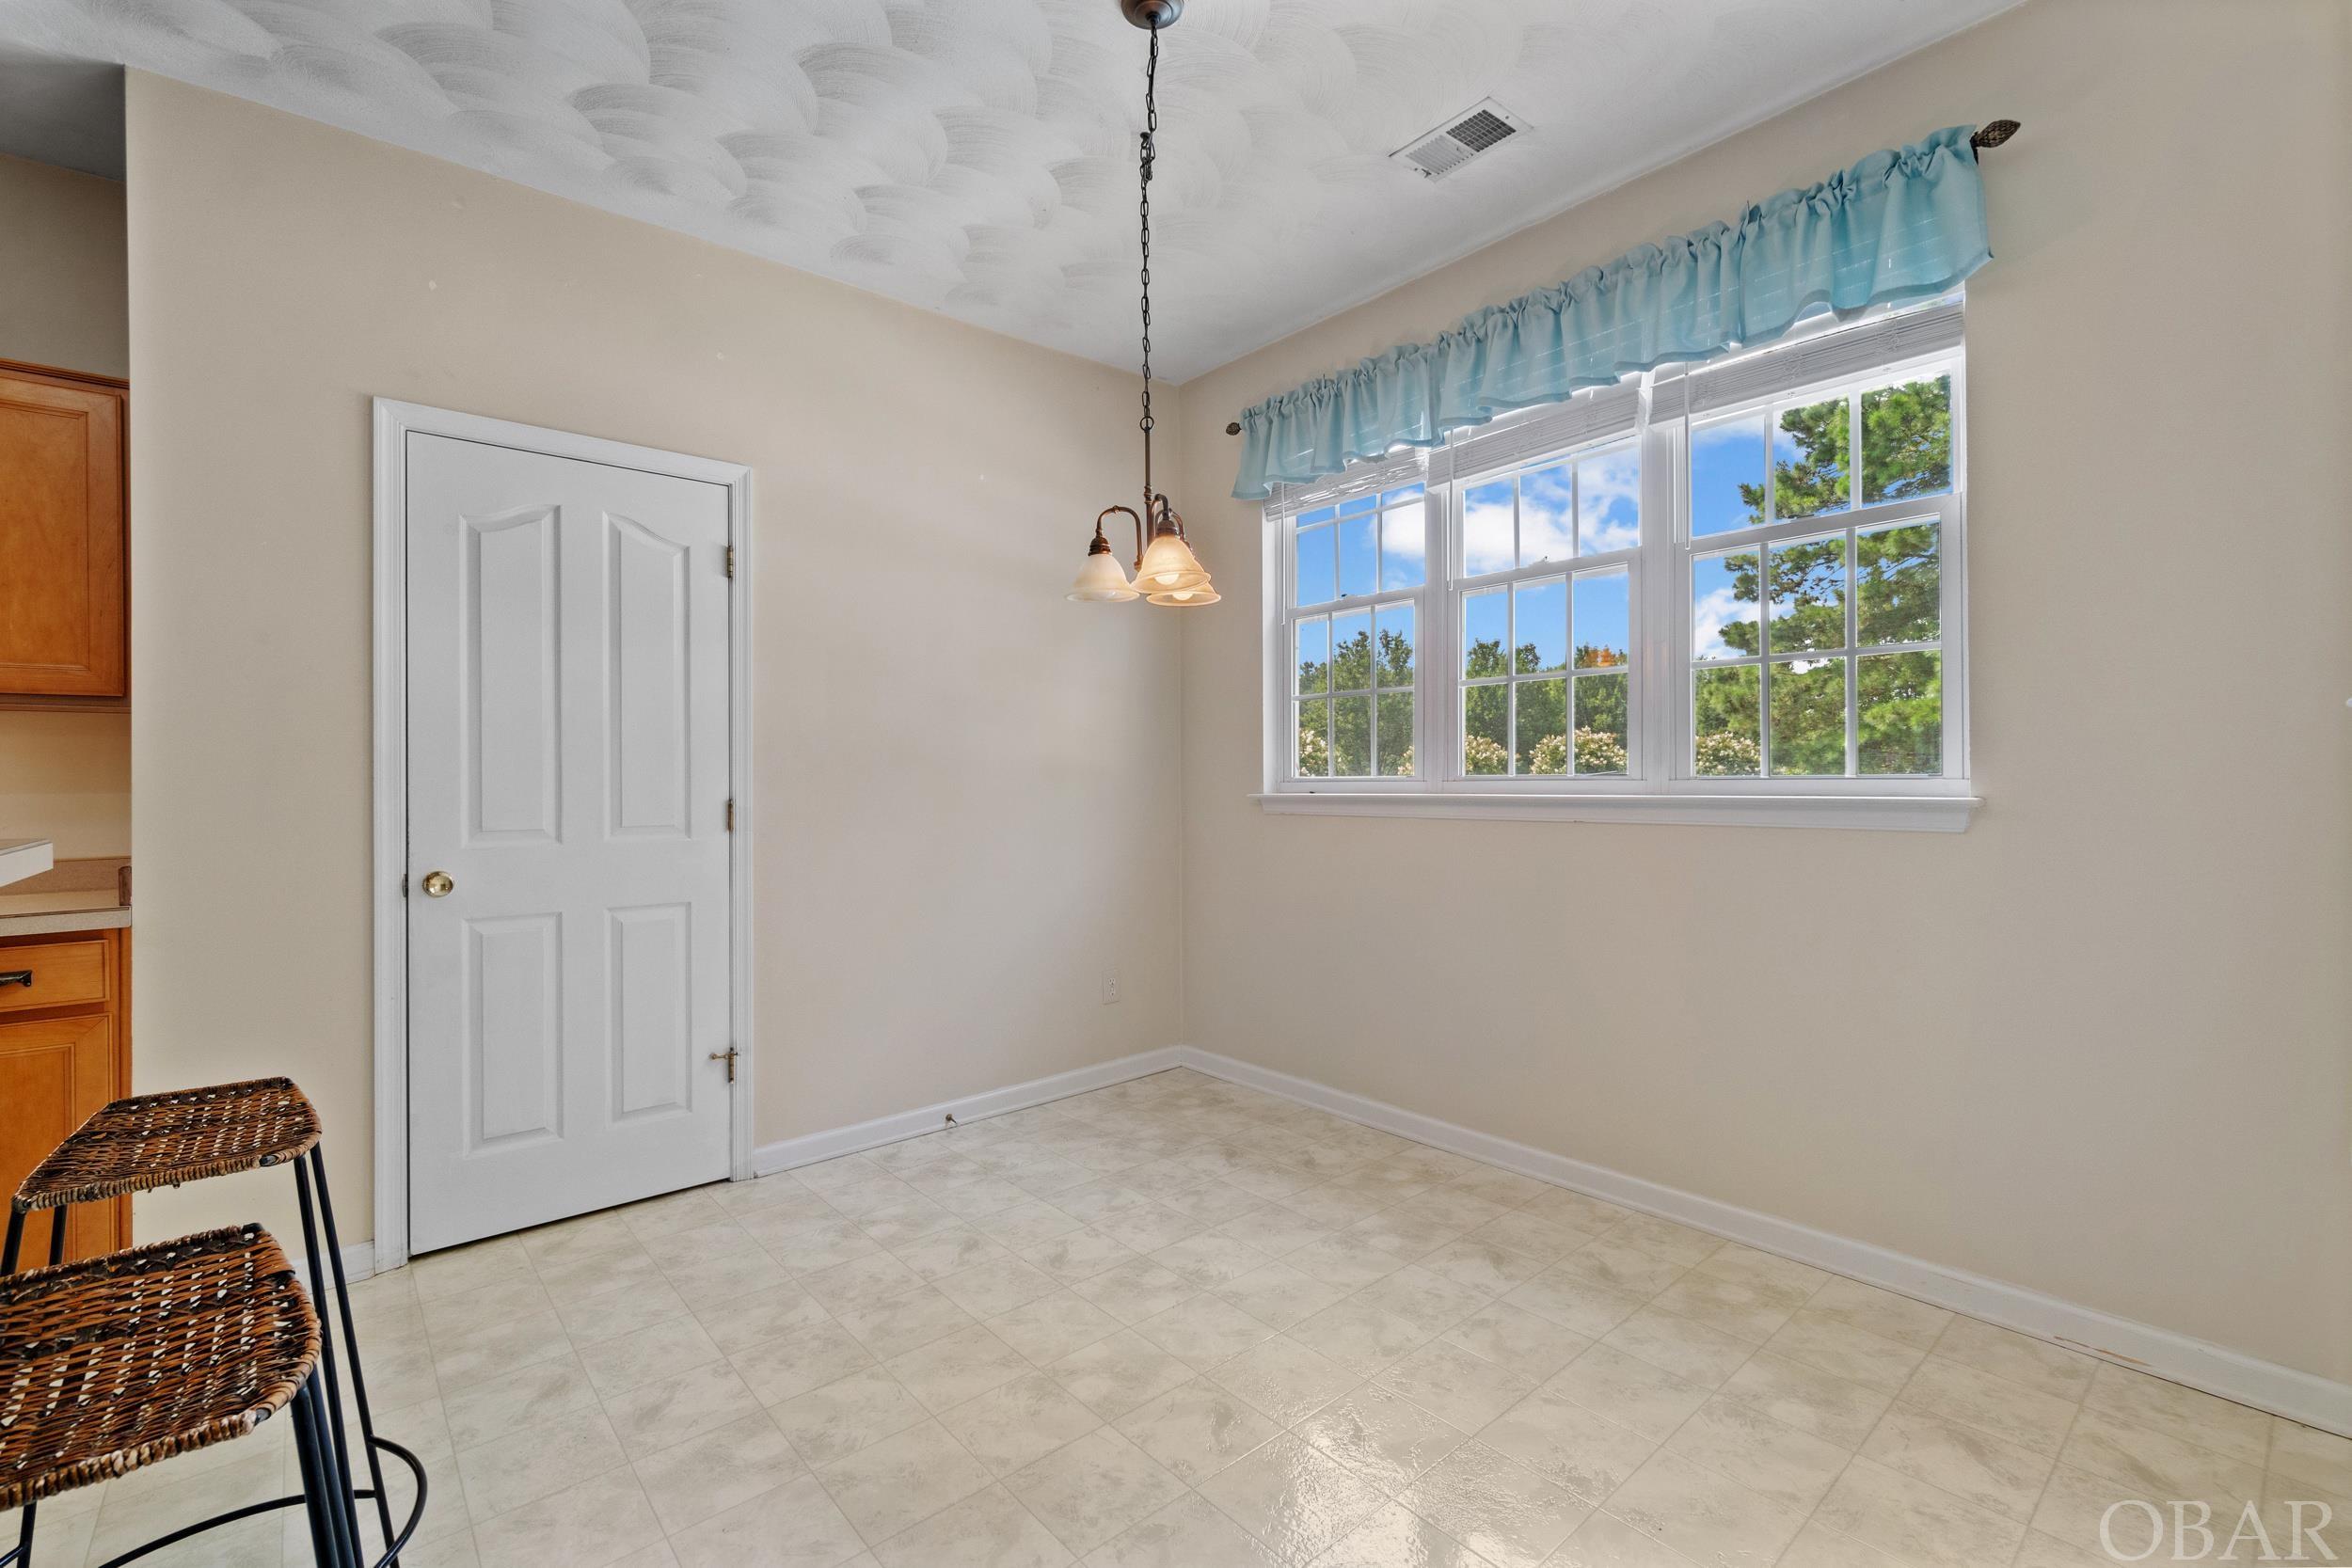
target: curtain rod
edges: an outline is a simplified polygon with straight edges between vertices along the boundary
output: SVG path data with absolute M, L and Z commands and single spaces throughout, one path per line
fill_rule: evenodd
M 2014 136 L 2022 127 L 2018 119 L 2003 119 L 1987 122 L 1973 134 L 1970 139 L 1971 148 L 1979 151 L 2000 147 Z M 1240 435 L 1242 427 L 1237 420 L 1225 426 L 1225 433 L 1230 436 Z

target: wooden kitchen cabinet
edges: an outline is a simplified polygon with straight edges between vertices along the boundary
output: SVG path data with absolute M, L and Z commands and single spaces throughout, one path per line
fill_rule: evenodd
M 127 696 L 126 388 L 119 382 L 0 361 L 0 696 L 101 699 Z
M 97 1109 L 129 1092 L 129 931 L 108 930 L 0 938 L 0 1193 L 11 1193 L 26 1173 Z M 94 1256 L 130 1244 L 130 1199 L 77 1206 L 71 1211 L 67 1257 Z M 43 1212 L 28 1219 L 20 1267 L 46 1261 L 52 1215 Z

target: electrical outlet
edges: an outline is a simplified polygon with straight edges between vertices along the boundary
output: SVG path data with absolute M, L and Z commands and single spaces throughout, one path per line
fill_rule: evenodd
M 1101 1000 L 1104 1005 L 1118 1004 L 1121 998 L 1120 973 L 1115 965 L 1104 969 L 1102 974 L 1101 984 Z

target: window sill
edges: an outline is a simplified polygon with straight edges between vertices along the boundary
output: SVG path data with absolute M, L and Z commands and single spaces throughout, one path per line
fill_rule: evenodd
M 1399 791 L 1362 790 L 1261 793 L 1252 797 L 1267 814 L 1449 818 L 1455 819 L 1617 822 L 1954 832 L 1964 832 L 1981 800 L 1964 795 L 1600 794 Z

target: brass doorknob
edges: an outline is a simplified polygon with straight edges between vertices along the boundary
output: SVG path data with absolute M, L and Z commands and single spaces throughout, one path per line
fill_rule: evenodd
M 445 873 L 437 870 L 426 875 L 422 879 L 422 889 L 427 896 L 437 898 L 447 896 L 454 887 L 453 879 Z

